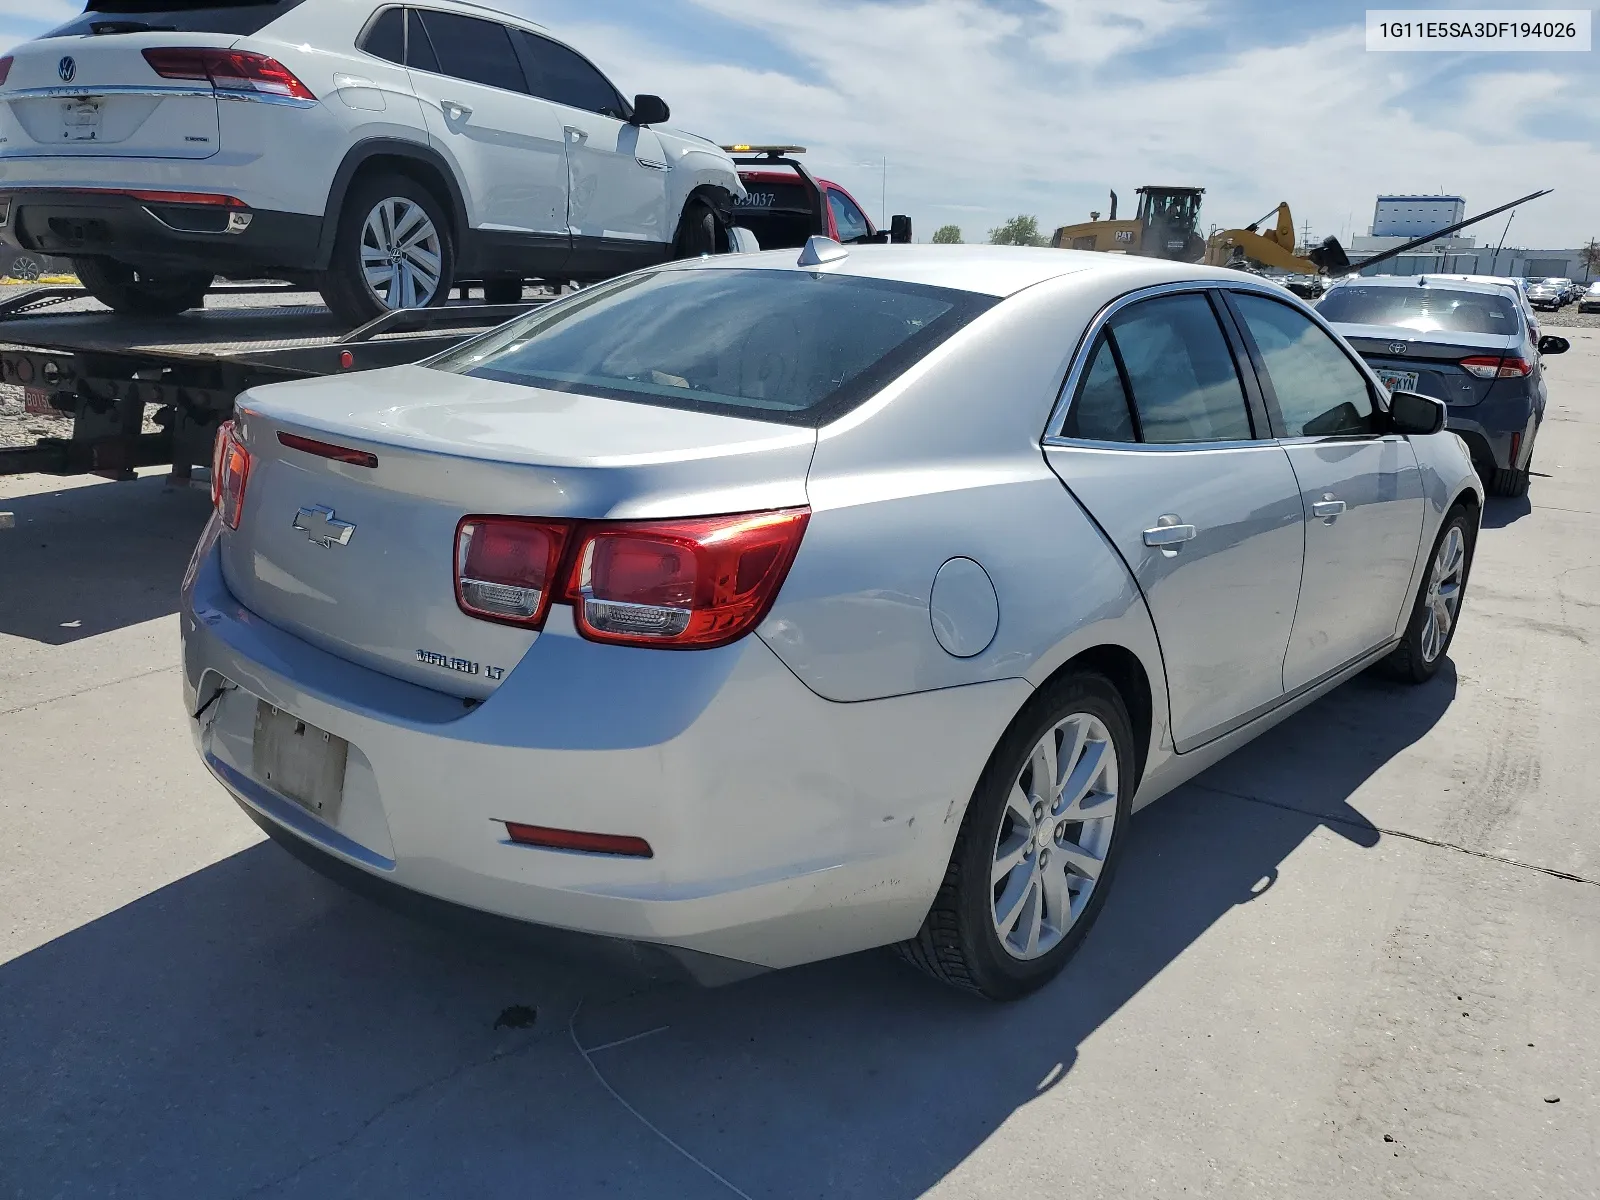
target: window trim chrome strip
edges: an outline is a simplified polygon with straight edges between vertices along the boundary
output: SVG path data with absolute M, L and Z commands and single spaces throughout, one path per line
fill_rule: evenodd
M 273 104 L 302 108 L 315 106 L 319 101 L 240 89 L 221 89 L 196 85 L 108 85 L 91 88 L 64 86 L 39 87 L 0 92 L 0 101 L 10 102 L 21 99 L 68 98 L 90 99 L 109 96 L 141 96 L 161 98 L 212 98 L 219 101 L 236 101 Z
M 1144 287 L 1115 298 L 1100 310 L 1085 329 L 1040 440 L 1043 446 L 1094 447 L 1109 449 L 1172 449 L 1223 448 L 1272 443 L 1271 436 L 1224 442 L 1157 443 L 1141 442 L 1127 443 L 1094 441 L 1065 437 L 1060 432 L 1087 366 L 1090 353 L 1100 332 L 1114 315 L 1131 304 L 1163 295 L 1231 289 L 1258 293 L 1273 299 L 1282 299 L 1281 289 L 1246 278 L 1240 280 L 1206 278 L 1170 282 Z M 1315 313 L 1290 293 L 1287 298 L 1315 318 Z

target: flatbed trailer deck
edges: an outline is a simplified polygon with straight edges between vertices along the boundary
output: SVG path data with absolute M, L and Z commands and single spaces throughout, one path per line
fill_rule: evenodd
M 260 384 L 415 362 L 549 301 L 535 296 L 514 304 L 490 305 L 463 300 L 434 308 L 391 312 L 356 330 L 343 329 L 314 295 L 281 285 L 216 286 L 204 307 L 175 317 L 145 318 L 109 312 L 76 288 L 30 287 L 0 298 L 0 383 L 22 387 L 29 411 L 73 417 L 71 437 L 42 437 L 32 445 L 0 449 L 0 476 L 29 472 L 64 475 L 90 472 L 123 477 L 139 467 L 171 464 L 174 480 L 187 480 L 194 465 L 209 463 L 217 425 L 229 415 L 239 392 Z M 155 431 L 145 416 L 152 406 Z

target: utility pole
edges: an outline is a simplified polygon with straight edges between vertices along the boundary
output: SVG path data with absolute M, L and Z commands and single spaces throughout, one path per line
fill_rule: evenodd
M 1305 220 L 1302 227 L 1301 252 L 1303 254 L 1308 253 L 1311 247 L 1311 228 L 1309 220 Z
M 1496 268 L 1499 255 L 1504 246 L 1509 227 L 1516 214 L 1514 209 L 1509 216 L 1502 233 L 1502 236 L 1495 250 L 1491 263 L 1490 275 L 1496 274 Z

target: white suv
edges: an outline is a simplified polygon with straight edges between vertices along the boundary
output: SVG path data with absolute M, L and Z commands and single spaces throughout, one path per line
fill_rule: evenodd
M 630 104 L 587 59 L 534 24 L 454 0 L 404 5 L 367 0 L 91 0 L 82 16 L 0 58 L 0 237 L 30 252 L 70 257 L 87 289 L 116 310 L 171 314 L 200 304 L 213 276 L 286 278 L 319 289 L 335 314 L 355 324 L 389 309 L 442 303 L 454 282 L 482 279 L 490 301 L 514 299 L 524 278 L 593 280 L 669 258 L 726 249 L 727 205 L 745 192 L 730 157 L 705 139 L 662 128 L 669 109 L 657 96 L 639 95 Z

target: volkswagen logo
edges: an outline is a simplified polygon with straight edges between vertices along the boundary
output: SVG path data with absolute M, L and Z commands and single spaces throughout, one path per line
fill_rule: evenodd
M 1404 355 L 1408 353 L 1409 347 L 1406 343 L 1390 343 L 1387 347 L 1387 352 L 1393 355 Z
M 76 70 L 76 64 L 74 58 L 69 55 L 61 58 L 58 63 L 58 77 L 65 83 L 70 83 L 75 78 Z

